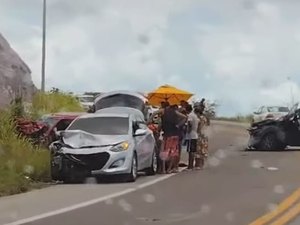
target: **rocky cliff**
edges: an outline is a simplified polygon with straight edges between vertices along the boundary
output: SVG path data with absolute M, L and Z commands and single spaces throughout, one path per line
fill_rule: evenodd
M 0 107 L 3 107 L 9 104 L 12 99 L 17 95 L 21 94 L 26 101 L 30 101 L 33 94 L 36 90 L 31 77 L 31 71 L 29 68 L 19 56 L 11 47 L 5 38 L 0 34 Z

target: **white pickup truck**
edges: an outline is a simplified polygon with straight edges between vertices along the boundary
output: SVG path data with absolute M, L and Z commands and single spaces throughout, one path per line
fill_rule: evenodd
M 285 115 L 289 112 L 289 108 L 284 106 L 261 106 L 257 111 L 253 113 L 253 123 L 258 122 L 269 119 L 277 119 Z

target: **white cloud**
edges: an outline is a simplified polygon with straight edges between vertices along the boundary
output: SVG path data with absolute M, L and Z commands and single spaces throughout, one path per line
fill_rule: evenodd
M 116 89 L 150 90 L 161 84 L 169 83 L 192 91 L 200 97 L 205 96 L 218 99 L 222 104 L 221 111 L 228 114 L 247 113 L 259 104 L 282 104 L 290 99 L 288 76 L 292 77 L 294 94 L 299 94 L 299 79 L 300 35 L 298 29 L 300 22 L 297 9 L 300 5 L 298 1 L 272 1 L 252 0 L 242 1 L 228 0 L 224 1 L 192 0 L 183 1 L 165 0 L 130 0 L 126 1 L 112 0 L 91 0 L 87 2 L 79 0 L 48 0 L 47 61 L 47 88 L 54 86 L 68 90 L 76 91 L 95 90 L 104 91 Z M 41 2 L 34 0 L 4 0 L 0 12 L 0 26 L 3 33 L 32 69 L 34 82 L 39 86 L 40 82 L 41 47 Z

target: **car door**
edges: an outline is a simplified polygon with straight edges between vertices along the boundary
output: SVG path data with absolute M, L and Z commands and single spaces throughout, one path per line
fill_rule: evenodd
M 147 125 L 143 118 L 139 117 L 136 118 L 137 128 L 145 131 L 145 135 L 135 137 L 137 155 L 138 157 L 138 165 L 139 169 L 144 169 L 150 166 L 152 161 L 152 157 L 155 146 L 155 143 L 153 135 L 151 131 L 149 130 Z
M 294 145 L 296 146 L 300 146 L 300 109 L 298 109 L 295 113 L 295 124 L 297 127 L 294 132 L 295 132 L 294 137 Z

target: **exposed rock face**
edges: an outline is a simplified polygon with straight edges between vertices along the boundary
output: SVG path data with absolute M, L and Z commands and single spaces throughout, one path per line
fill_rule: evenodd
M 12 99 L 17 95 L 22 94 L 24 100 L 29 101 L 36 90 L 37 90 L 33 83 L 31 76 L 31 70 L 11 47 L 4 37 L 0 34 L 0 107 L 3 107 L 9 104 Z

